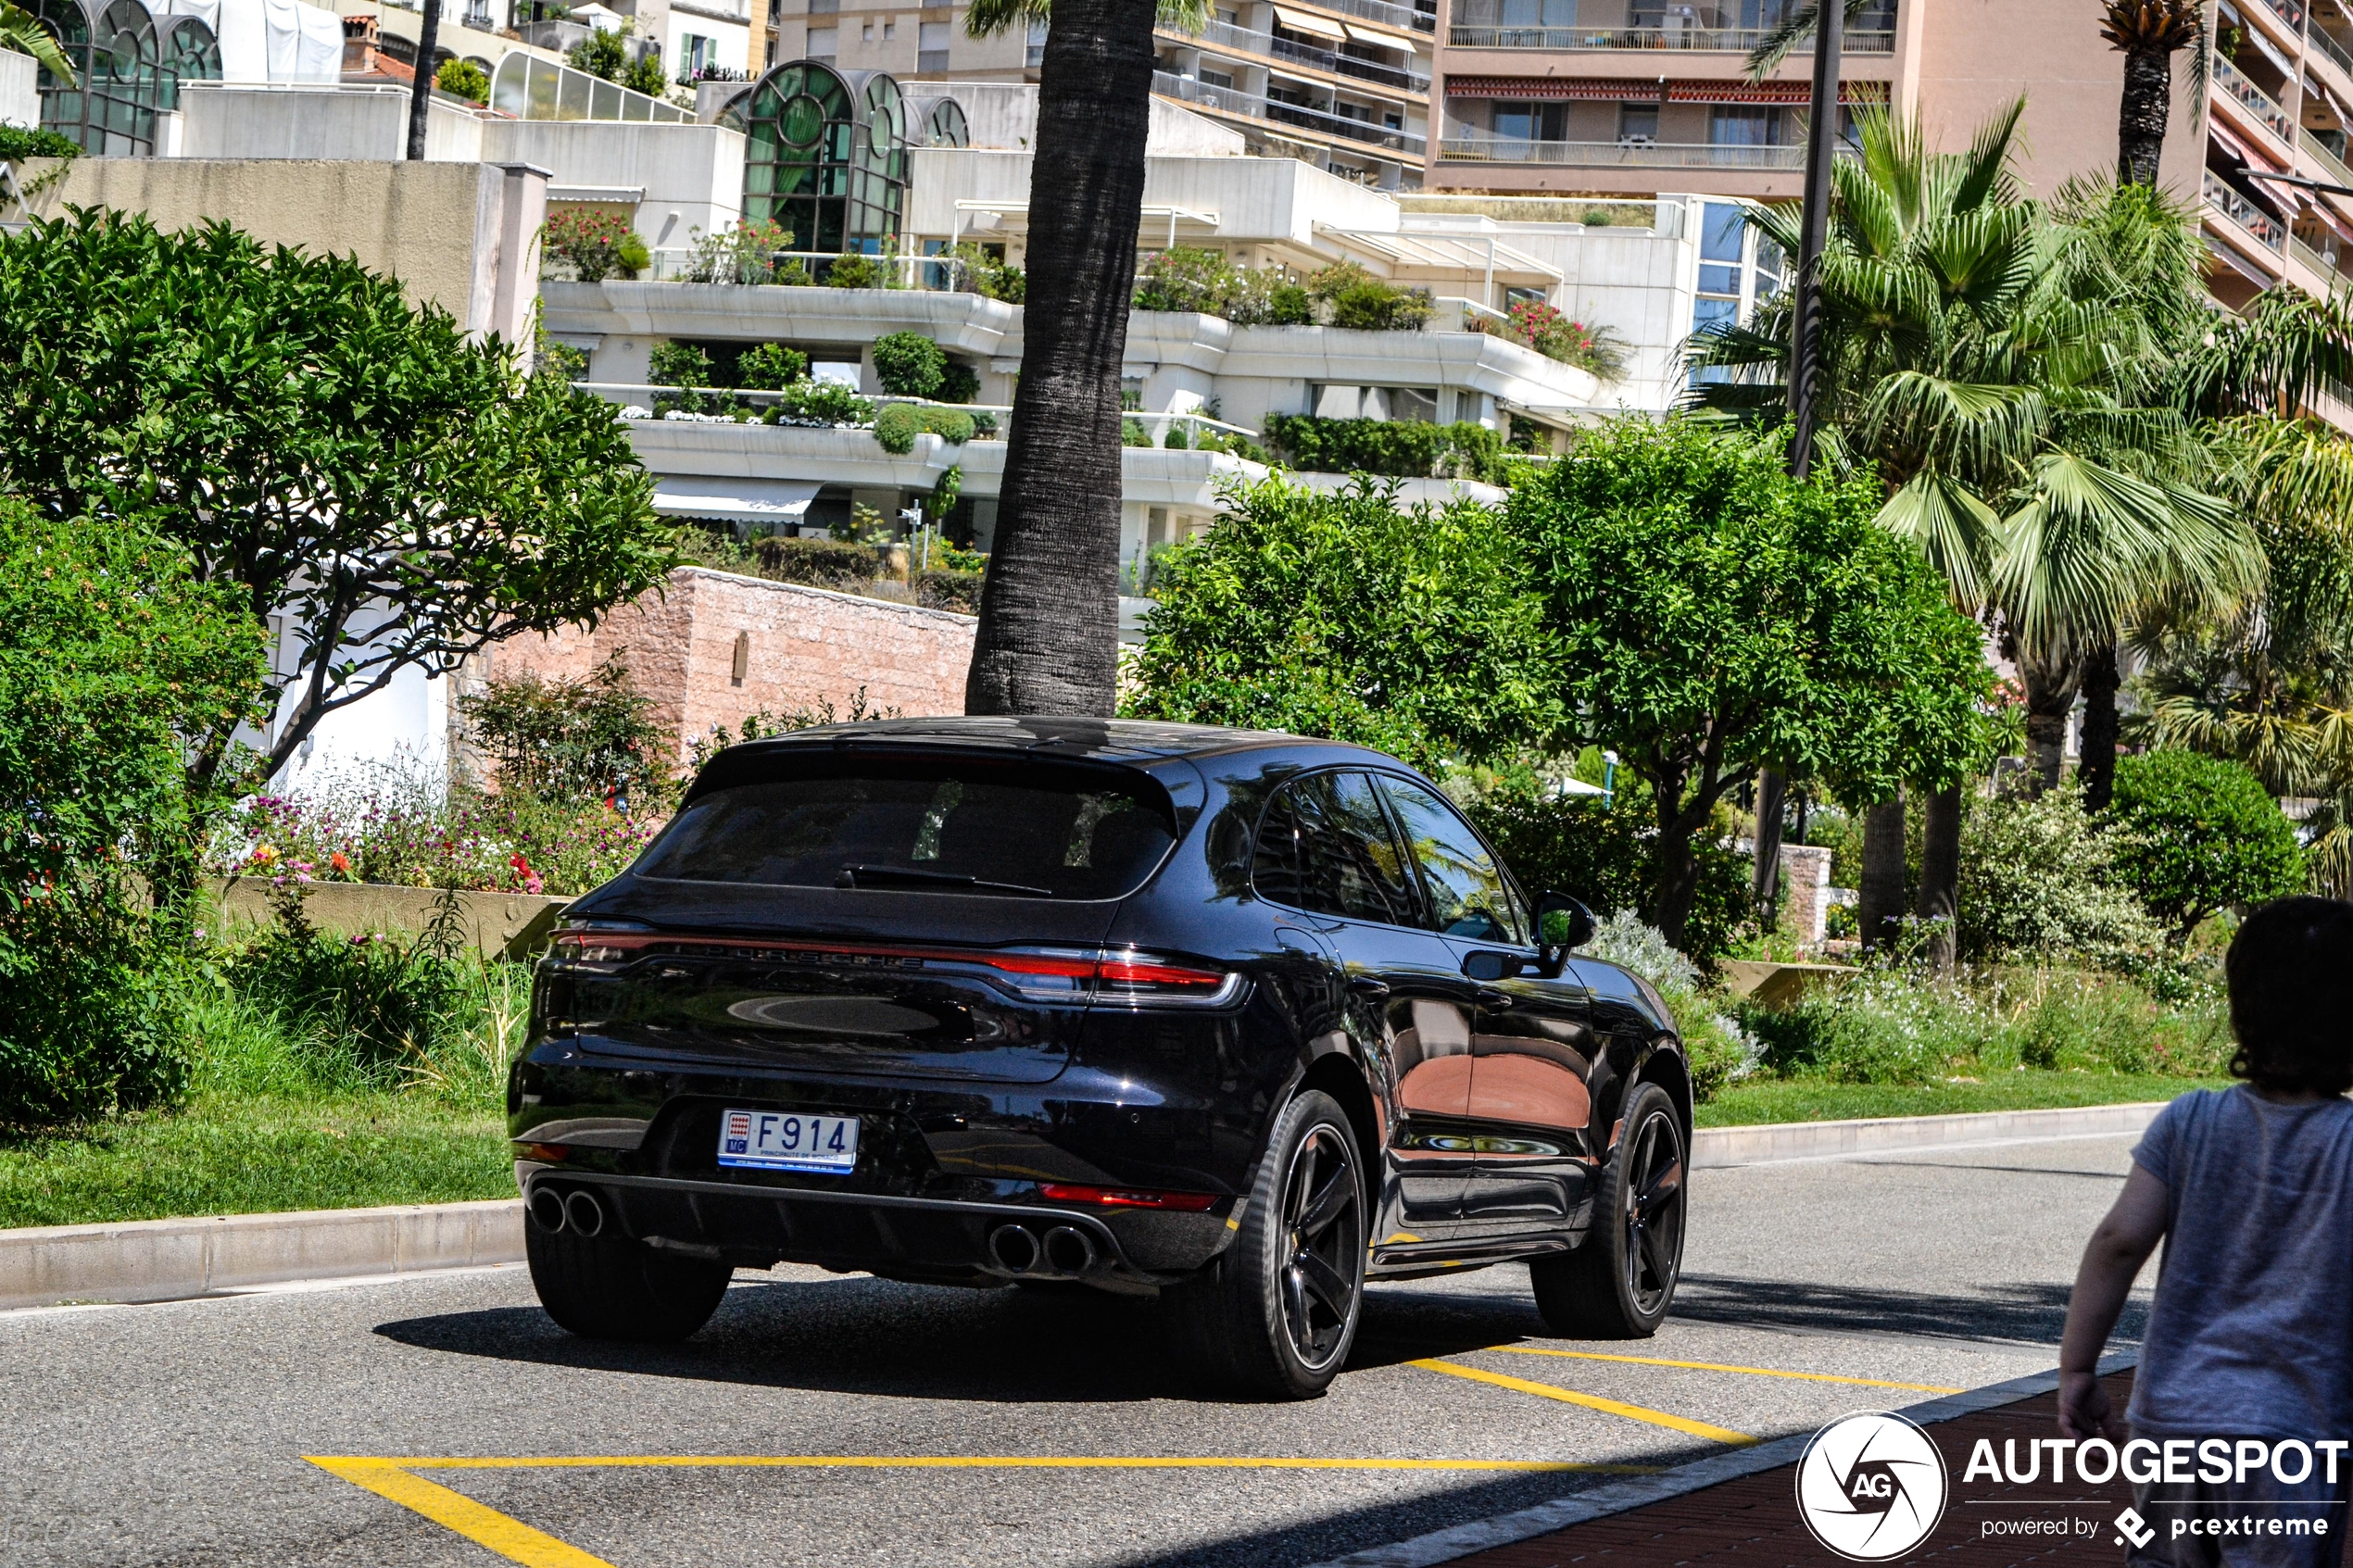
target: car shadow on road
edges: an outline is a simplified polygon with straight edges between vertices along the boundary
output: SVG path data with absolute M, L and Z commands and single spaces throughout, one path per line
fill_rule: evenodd
M 1006 1402 L 1115 1402 L 1162 1399 L 1227 1401 L 1228 1397 L 1206 1387 L 1178 1348 L 1158 1303 L 1083 1290 L 969 1290 L 904 1285 L 868 1277 L 766 1280 L 753 1274 L 731 1291 L 708 1327 L 682 1344 L 651 1346 L 589 1340 L 566 1334 L 535 1306 L 490 1309 L 406 1319 L 377 1325 L 378 1336 L 427 1351 L 643 1375 L 906 1398 Z M 1351 1371 L 1505 1343 L 1542 1328 L 1525 1301 L 1422 1298 L 1378 1286 L 1370 1295 Z
M 1723 1325 L 1811 1333 L 1858 1334 L 2050 1345 L 2055 1359 L 2070 1287 L 2057 1282 L 1999 1283 L 1968 1294 L 1896 1290 L 1850 1285 L 1686 1274 L 1681 1282 L 1672 1314 L 1677 1318 Z M 2122 1339 L 2137 1340 L 2146 1318 L 2145 1298 L 2129 1299 L 2116 1331 Z

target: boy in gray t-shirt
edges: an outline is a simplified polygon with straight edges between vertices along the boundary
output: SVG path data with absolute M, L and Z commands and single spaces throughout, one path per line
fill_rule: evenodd
M 2301 897 L 2263 907 L 2240 928 L 2226 962 L 2239 1086 L 2186 1093 L 2159 1113 L 2138 1146 L 2124 1189 L 2090 1240 L 2079 1270 L 2061 1348 L 2060 1428 L 2069 1438 L 2127 1441 L 2093 1370 L 2140 1267 L 2161 1237 L 2166 1244 L 2129 1411 L 2131 1439 L 2218 1438 L 2259 1440 L 2279 1458 L 2216 1481 L 2194 1456 L 2175 1481 L 2135 1482 L 2134 1504 L 2156 1534 L 2127 1561 L 2164 1565 L 2334 1564 L 2342 1562 L 2353 1461 L 2341 1440 L 2353 1438 L 2353 1103 L 2343 1097 L 2353 1085 L 2353 905 Z

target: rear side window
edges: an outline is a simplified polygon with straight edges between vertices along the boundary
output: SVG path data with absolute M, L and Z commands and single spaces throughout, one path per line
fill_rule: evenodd
M 1260 897 L 1319 914 L 1402 925 L 1416 923 L 1416 916 L 1404 859 L 1367 774 L 1344 772 L 1314 774 L 1285 785 L 1269 803 L 1253 853 L 1252 884 Z
M 1077 899 L 1112 899 L 1134 891 L 1158 865 L 1176 838 L 1165 797 L 1149 780 L 1126 780 L 1109 771 L 1031 763 L 829 759 L 784 777 L 747 782 L 701 797 L 681 813 L 635 870 L 640 877 L 710 883 L 844 887 Z

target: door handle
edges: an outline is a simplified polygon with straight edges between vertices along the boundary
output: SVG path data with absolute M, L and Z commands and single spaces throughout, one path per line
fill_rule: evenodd
M 1376 1000 L 1387 997 L 1390 993 L 1391 988 L 1388 983 L 1371 975 L 1355 975 L 1349 978 L 1348 986 L 1351 992 L 1367 999 Z
M 1476 1000 L 1481 1008 L 1499 1011 L 1508 1010 L 1514 1005 L 1515 999 L 1509 993 L 1497 989 L 1482 987 L 1476 992 Z

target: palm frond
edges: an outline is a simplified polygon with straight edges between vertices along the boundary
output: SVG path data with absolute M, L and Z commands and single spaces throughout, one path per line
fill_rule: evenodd
M 78 86 L 78 78 L 56 34 L 42 20 L 11 0 L 0 0 L 0 50 L 28 55 L 69 89 Z
M 1944 576 L 1957 607 L 1973 615 L 1983 602 L 1985 579 L 2001 533 L 2002 520 L 1991 507 L 1949 473 L 1929 467 L 1895 491 L 1879 513 L 1879 523 L 1911 544 L 1928 562 Z

